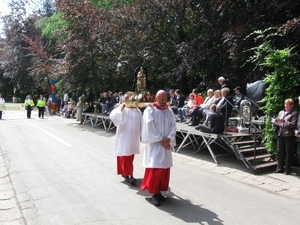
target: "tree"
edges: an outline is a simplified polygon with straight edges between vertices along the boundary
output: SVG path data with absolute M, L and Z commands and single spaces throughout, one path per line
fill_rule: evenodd
M 253 48 L 254 54 L 250 60 L 256 64 L 258 69 L 263 70 L 267 70 L 266 75 L 266 80 L 268 87 L 266 91 L 266 95 L 262 101 L 265 105 L 264 107 L 266 114 L 265 127 L 264 131 L 265 143 L 268 151 L 275 155 L 277 154 L 276 136 L 274 134 L 274 128 L 271 123 L 271 119 L 276 117 L 281 109 L 282 111 L 282 106 L 285 100 L 289 98 L 294 99 L 296 97 L 300 80 L 299 72 L 292 63 L 292 58 L 294 57 L 293 48 L 280 49 L 276 49 L 272 44 L 275 40 L 284 37 L 273 29 L 266 29 L 268 30 L 254 32 L 251 36 L 254 36 L 256 42 L 262 42 L 257 47 Z
M 5 38 L 4 37 L 5 46 L 4 44 L 5 57 L 2 62 L 2 66 L 4 71 L 4 77 L 9 79 L 12 86 L 11 91 L 15 86 L 17 90 L 17 94 L 21 94 L 30 93 L 33 91 L 32 80 L 28 73 L 27 69 L 30 64 L 30 59 L 26 57 L 28 51 L 22 48 L 26 46 L 26 44 L 23 40 L 21 35 L 24 33 L 31 33 L 28 31 L 34 27 L 31 26 L 35 23 L 31 20 L 34 18 L 26 18 L 26 12 L 25 5 L 24 1 L 16 1 L 12 0 L 10 5 L 11 9 L 11 13 L 3 17 L 4 27 L 3 27 Z M 35 31 L 32 31 L 33 34 Z

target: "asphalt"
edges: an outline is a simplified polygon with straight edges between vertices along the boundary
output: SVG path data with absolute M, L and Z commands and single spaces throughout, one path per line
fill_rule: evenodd
M 293 168 L 293 172 L 289 175 L 274 173 L 274 168 L 270 170 L 261 171 L 257 174 L 254 174 L 244 166 L 242 162 L 236 159 L 234 155 L 230 154 L 223 154 L 218 157 L 219 164 L 215 163 L 206 148 L 200 151 L 200 152 L 190 147 L 182 149 L 179 153 L 174 152 L 173 156 L 175 160 L 179 160 L 189 165 L 193 165 L 199 167 L 199 170 L 205 170 L 213 176 L 215 174 L 219 174 L 228 178 L 269 192 L 278 194 L 296 200 L 300 200 L 300 177 L 297 177 L 295 173 L 297 168 Z M 5 159 L 5 154 L 4 156 L 0 144 L 0 217 L 4 218 L 5 217 L 16 218 L 15 223 L 16 224 L 23 224 L 18 218 L 22 213 L 18 207 L 14 189 L 9 175 L 9 166 Z M 104 129 L 100 127 L 94 128 L 90 127 L 89 132 L 92 132 L 96 129 Z M 72 123 L 78 123 L 78 121 L 71 119 L 65 119 Z M 115 131 L 110 131 L 110 135 L 114 136 Z M 91 126 L 91 124 L 83 126 Z M 64 118 L 58 117 L 60 119 Z

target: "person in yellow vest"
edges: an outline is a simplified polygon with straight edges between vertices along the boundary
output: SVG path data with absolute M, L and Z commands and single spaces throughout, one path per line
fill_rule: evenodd
M 25 98 L 25 102 L 24 102 L 26 110 L 27 110 L 27 118 L 30 119 L 31 117 L 31 110 L 33 109 L 34 105 L 34 103 L 31 97 L 31 95 L 28 95 L 26 100 Z
M 39 118 L 43 118 L 42 119 L 44 118 L 44 114 L 46 105 L 46 103 L 43 97 L 43 95 L 40 95 L 40 98 L 37 103 L 38 113 Z

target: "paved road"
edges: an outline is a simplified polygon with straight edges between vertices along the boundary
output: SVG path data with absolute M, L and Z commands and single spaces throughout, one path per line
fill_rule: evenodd
M 169 198 L 161 207 L 154 207 L 150 202 L 150 195 L 146 192 L 139 189 L 144 170 L 141 165 L 143 150 L 141 145 L 141 153 L 135 157 L 135 175 L 138 180 L 136 187 L 126 183 L 121 177 L 116 175 L 116 160 L 113 155 L 114 137 L 114 132 L 106 133 L 99 127 L 95 129 L 87 125 L 80 125 L 75 119 L 66 119 L 55 116 L 47 117 L 44 120 L 37 118 L 36 111 L 33 111 L 33 119 L 27 120 L 25 112 L 5 112 L 0 124 L 0 224 L 61 225 L 94 224 L 211 224 L 215 225 L 228 224 L 273 224 L 295 225 L 299 223 L 300 217 L 300 183 L 298 177 L 279 174 L 265 173 L 255 176 L 245 169 L 243 165 L 231 156 L 227 156 L 219 158 L 220 165 L 216 165 L 205 150 L 196 154 L 189 154 L 194 150 L 188 149 L 174 154 L 174 166 L 171 170 L 170 190 L 164 194 Z

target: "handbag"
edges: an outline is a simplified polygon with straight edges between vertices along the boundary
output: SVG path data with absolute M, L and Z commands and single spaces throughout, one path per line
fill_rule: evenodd
M 227 130 L 227 132 L 238 132 L 238 128 L 236 127 L 228 127 Z

